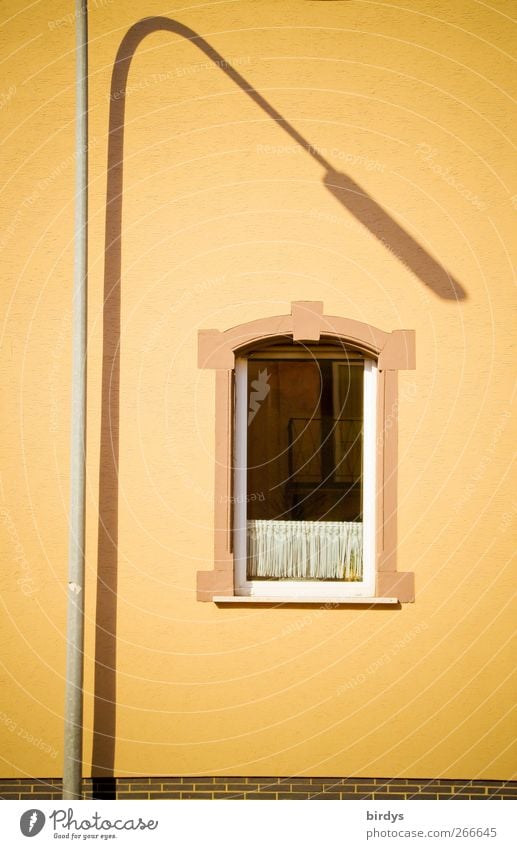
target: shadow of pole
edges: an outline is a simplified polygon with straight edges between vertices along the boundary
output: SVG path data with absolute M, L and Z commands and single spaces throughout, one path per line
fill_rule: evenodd
M 94 722 L 92 765 L 95 795 L 109 796 L 113 790 L 116 729 L 116 643 L 117 621 L 119 430 L 121 280 L 121 245 L 125 102 L 128 76 L 133 55 L 144 37 L 158 31 L 166 31 L 188 39 L 196 46 L 325 170 L 324 184 L 342 205 L 352 214 L 429 288 L 439 297 L 458 300 L 466 297 L 464 290 L 370 195 L 350 178 L 335 171 L 330 163 L 202 37 L 181 23 L 164 17 L 150 17 L 137 22 L 125 35 L 118 50 L 112 74 L 110 92 L 105 239 L 101 423 L 98 541 L 98 562 L 95 635 Z

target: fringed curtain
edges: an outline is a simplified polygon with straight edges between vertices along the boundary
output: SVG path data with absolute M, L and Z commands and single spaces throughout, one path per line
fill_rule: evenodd
M 293 579 L 303 580 L 312 579 L 338 579 L 350 581 L 362 581 L 362 522 L 250 520 L 247 524 L 248 546 L 248 578 Z

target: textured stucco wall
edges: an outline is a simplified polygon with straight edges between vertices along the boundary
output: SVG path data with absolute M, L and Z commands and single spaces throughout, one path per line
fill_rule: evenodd
M 115 774 L 335 775 L 512 778 L 515 761 L 510 745 L 515 692 L 511 677 L 510 562 L 516 510 L 509 460 L 512 452 L 511 379 L 512 240 L 517 195 L 511 137 L 515 91 L 510 1 L 324 2 L 166 3 L 166 12 L 200 33 L 337 169 L 351 177 L 457 280 L 464 298 L 443 297 L 407 267 L 404 243 L 382 237 L 383 215 L 372 202 L 366 212 L 376 238 L 323 185 L 324 168 L 190 43 L 168 33 L 153 33 L 140 45 L 132 63 L 127 92 L 122 261 L 117 650 Z M 418 370 L 400 374 L 399 567 L 417 575 L 417 602 L 400 610 L 224 609 L 195 602 L 195 573 L 212 565 L 214 374 L 196 369 L 197 328 L 220 328 L 289 310 L 291 300 L 323 300 L 326 313 L 362 320 L 385 330 L 415 328 Z M 9 398 L 4 419 L 0 513 L 2 538 L 2 775 L 61 776 L 67 537 L 71 282 L 72 278 L 74 39 L 72 3 L 11 0 L 0 9 L 4 63 L 0 95 L 4 178 L 0 193 L 3 320 L 3 391 Z M 136 20 L 165 12 L 158 0 L 90 1 L 91 141 L 90 307 L 85 756 L 87 774 L 92 762 L 95 587 L 97 557 L 106 155 L 110 76 L 119 41 Z

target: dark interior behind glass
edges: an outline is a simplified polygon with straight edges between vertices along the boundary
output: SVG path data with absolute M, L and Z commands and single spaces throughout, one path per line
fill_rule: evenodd
M 248 360 L 248 444 L 247 511 L 248 519 L 334 521 L 362 521 L 362 482 L 363 361 L 350 359 L 341 351 L 333 358 L 318 359 L 316 354 L 311 358 L 293 359 L 268 358 L 267 354 Z

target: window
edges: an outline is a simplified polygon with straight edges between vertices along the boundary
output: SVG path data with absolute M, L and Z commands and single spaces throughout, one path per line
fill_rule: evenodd
M 291 314 L 260 319 L 224 331 L 206 330 L 199 332 L 198 366 L 216 371 L 215 430 L 215 491 L 214 568 L 198 573 L 198 600 L 222 603 L 315 602 L 334 599 L 338 604 L 404 602 L 414 600 L 414 574 L 397 570 L 397 468 L 398 370 L 415 367 L 414 332 L 403 330 L 385 331 L 350 319 L 324 315 L 321 302 L 293 302 Z
M 265 348 L 236 359 L 235 373 L 234 443 L 234 550 L 236 577 L 235 592 L 239 595 L 292 597 L 296 596 L 329 597 L 373 596 L 375 587 L 375 407 L 376 363 L 353 350 L 324 344 L 310 347 L 297 342 Z

